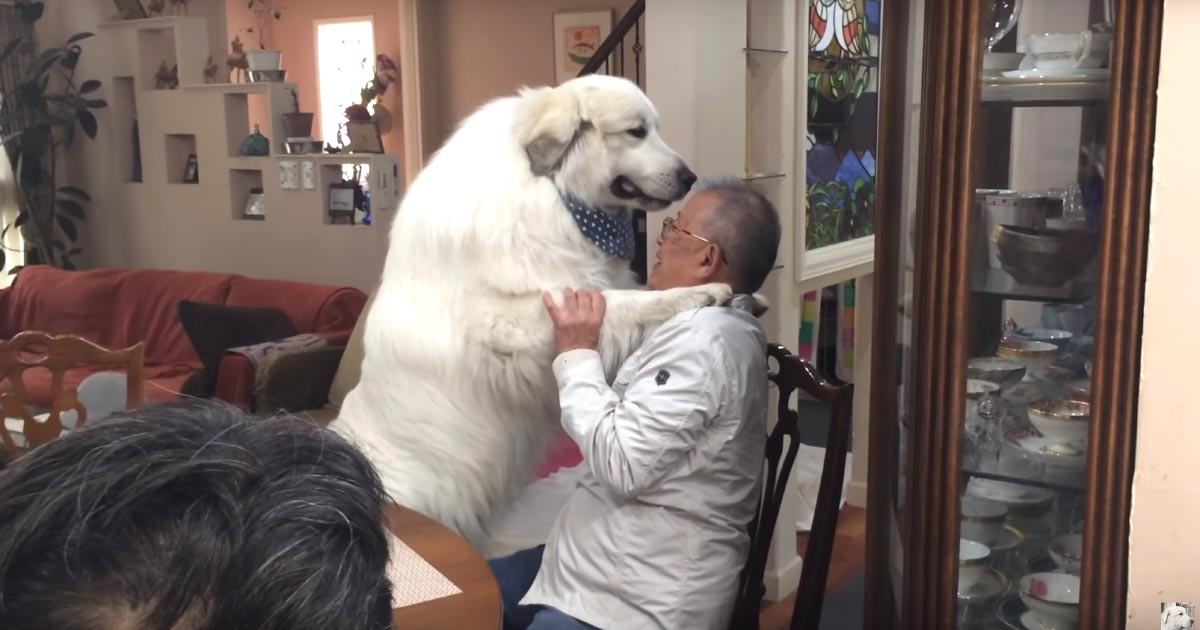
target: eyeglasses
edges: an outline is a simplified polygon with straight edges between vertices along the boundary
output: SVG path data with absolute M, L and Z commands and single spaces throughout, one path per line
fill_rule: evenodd
M 675 217 L 668 217 L 663 220 L 662 229 L 663 238 L 672 231 L 677 231 L 710 245 L 717 247 L 720 258 L 726 265 L 730 264 L 724 253 L 723 248 L 717 243 L 707 238 L 700 236 L 677 225 Z

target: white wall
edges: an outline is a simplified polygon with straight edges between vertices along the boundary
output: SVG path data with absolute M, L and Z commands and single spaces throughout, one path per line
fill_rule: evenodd
M 1196 407 L 1195 359 L 1200 356 L 1200 338 L 1194 332 L 1200 300 L 1195 272 L 1200 262 L 1195 242 L 1200 229 L 1200 163 L 1195 160 L 1195 109 L 1200 100 L 1200 88 L 1195 69 L 1195 43 L 1200 40 L 1200 4 L 1192 0 L 1165 0 L 1164 30 L 1159 82 L 1144 325 L 1129 556 L 1128 628 L 1157 628 L 1160 601 L 1200 602 L 1200 539 L 1195 531 L 1200 520 L 1200 492 L 1196 484 L 1196 446 L 1200 444 L 1200 415 Z

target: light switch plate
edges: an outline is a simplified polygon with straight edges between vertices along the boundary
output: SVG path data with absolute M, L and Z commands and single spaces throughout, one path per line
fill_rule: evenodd
M 306 161 L 302 163 L 302 181 L 303 189 L 308 190 L 314 190 L 316 187 L 315 163 L 311 161 Z

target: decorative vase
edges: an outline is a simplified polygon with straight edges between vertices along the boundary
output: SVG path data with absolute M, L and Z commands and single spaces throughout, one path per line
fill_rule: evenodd
M 241 153 L 245 156 L 266 156 L 270 154 L 269 143 L 269 139 L 260 133 L 259 125 L 255 125 L 254 132 L 243 140 L 241 147 Z
M 314 113 L 286 113 L 281 115 L 285 138 L 311 138 L 312 126 L 314 117 Z
M 245 52 L 249 70 L 254 71 L 277 71 L 281 70 L 282 50 L 249 50 Z
M 1015 27 L 1022 11 L 1022 0 L 988 0 L 983 3 L 983 9 L 981 13 L 983 22 L 982 31 L 984 35 L 985 53 L 990 53 L 993 47 L 997 43 Z

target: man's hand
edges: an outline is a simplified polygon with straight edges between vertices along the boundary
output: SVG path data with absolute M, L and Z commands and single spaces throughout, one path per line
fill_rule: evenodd
M 559 354 L 576 349 L 598 349 L 601 329 L 605 315 L 606 305 L 604 296 L 599 292 L 585 290 L 575 291 L 569 288 L 564 291 L 563 307 L 557 306 L 549 292 L 544 292 L 543 299 L 546 308 L 554 324 L 557 350 Z

